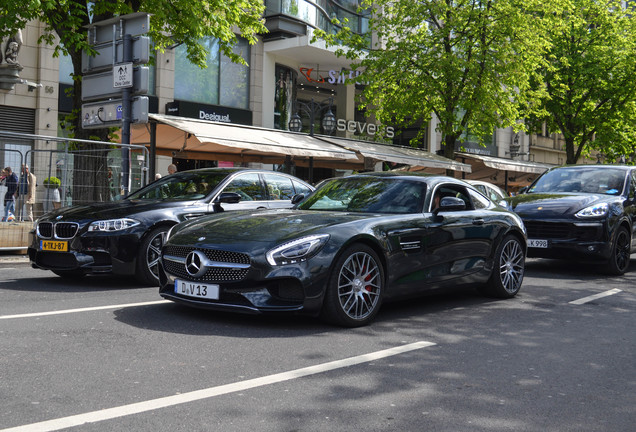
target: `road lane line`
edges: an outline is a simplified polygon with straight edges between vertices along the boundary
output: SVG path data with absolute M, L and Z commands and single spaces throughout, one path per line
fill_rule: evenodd
M 613 289 L 608 291 L 607 291 L 594 295 L 586 297 L 576 300 L 569 302 L 569 304 L 579 305 L 587 303 L 597 299 L 616 294 L 620 292 L 622 292 L 622 290 L 618 289 Z
M 168 407 L 250 389 L 317 374 L 389 357 L 435 345 L 435 343 L 424 341 L 417 342 L 379 351 L 280 373 L 224 385 L 156 399 L 61 418 L 9 428 L 0 430 L 0 432 L 48 432 L 107 420 Z
M 68 309 L 64 310 L 22 314 L 8 315 L 0 316 L 0 320 L 5 319 L 25 318 L 36 317 L 65 314 L 112 309 L 143 306 L 167 303 L 172 303 L 171 301 L 165 300 L 158 300 L 156 301 L 144 302 L 113 305 L 93 307 L 73 309 Z

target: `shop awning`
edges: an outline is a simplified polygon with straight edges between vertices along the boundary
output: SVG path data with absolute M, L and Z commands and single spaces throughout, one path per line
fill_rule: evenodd
M 378 143 L 319 135 L 311 136 L 306 134 L 234 124 L 228 124 L 161 114 L 149 114 L 149 118 L 157 123 L 156 148 L 158 152 L 171 152 L 182 157 L 247 162 L 282 163 L 286 156 L 290 156 L 295 164 L 361 170 L 369 167 L 369 162 L 385 161 L 427 167 L 470 172 L 470 165 L 449 159 L 415 148 L 394 146 Z M 135 144 L 150 144 L 149 125 L 141 124 L 131 127 L 131 142 Z
M 346 149 L 354 151 L 365 157 L 378 161 L 384 161 L 431 168 L 449 169 L 469 173 L 471 172 L 471 165 L 456 161 L 419 149 L 410 147 L 387 145 L 375 142 L 364 141 L 342 138 L 322 136 L 316 137 L 323 141 L 341 146 Z
M 520 161 L 511 159 L 507 159 L 491 156 L 468 153 L 456 153 L 456 158 L 463 159 L 471 159 L 480 161 L 487 167 L 503 171 L 532 174 L 540 174 L 552 167 L 552 165 L 528 161 Z
M 282 161 L 288 155 L 295 160 L 312 158 L 317 161 L 328 160 L 357 163 L 362 162 L 356 153 L 333 144 L 325 143 L 303 134 L 241 125 L 227 124 L 160 114 L 149 114 L 149 118 L 157 122 L 157 149 L 171 150 L 181 154 L 190 154 L 211 153 L 222 159 L 253 161 L 262 160 L 270 163 L 274 160 Z M 131 133 L 133 142 L 138 143 L 150 142 L 148 128 L 136 126 Z

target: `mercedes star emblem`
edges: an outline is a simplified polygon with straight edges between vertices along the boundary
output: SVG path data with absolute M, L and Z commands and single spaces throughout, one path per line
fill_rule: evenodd
M 204 264 L 206 258 L 204 254 L 198 251 L 192 251 L 187 255 L 185 263 L 185 267 L 188 274 L 194 277 L 198 277 L 202 276 L 205 272 L 206 268 Z

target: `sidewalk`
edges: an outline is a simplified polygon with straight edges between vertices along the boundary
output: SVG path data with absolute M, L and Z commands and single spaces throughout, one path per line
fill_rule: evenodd
M 25 249 L 24 254 L 19 251 L 12 251 L 6 252 L 0 251 L 0 264 L 21 263 L 29 263 L 29 259 Z

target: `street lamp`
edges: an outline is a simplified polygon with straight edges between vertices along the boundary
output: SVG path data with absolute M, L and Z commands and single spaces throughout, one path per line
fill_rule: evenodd
M 312 97 L 311 102 L 306 103 L 295 100 L 296 109 L 295 113 L 291 118 L 288 125 L 290 131 L 299 132 L 302 130 L 302 121 L 298 113 L 299 106 L 309 117 L 310 121 L 310 130 L 309 135 L 314 136 L 314 128 L 315 118 L 317 114 L 320 115 L 324 110 L 328 111 L 322 116 L 321 125 L 322 129 L 325 134 L 330 135 L 336 130 L 336 118 L 332 111 L 332 106 L 333 98 L 329 98 L 329 104 L 325 105 L 315 102 Z

